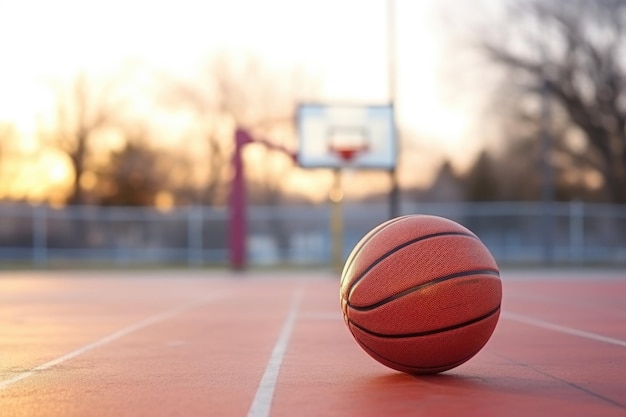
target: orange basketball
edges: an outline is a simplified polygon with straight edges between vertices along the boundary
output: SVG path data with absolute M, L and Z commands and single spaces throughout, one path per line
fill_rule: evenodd
M 341 277 L 340 295 L 344 319 L 355 340 L 370 356 L 390 368 L 413 374 L 430 374 L 449 370 L 467 361 L 479 352 L 492 335 L 499 317 L 502 292 L 498 267 L 490 252 L 474 233 L 454 221 L 440 217 L 424 215 L 410 215 L 389 220 L 370 231 L 355 247 L 346 262 Z

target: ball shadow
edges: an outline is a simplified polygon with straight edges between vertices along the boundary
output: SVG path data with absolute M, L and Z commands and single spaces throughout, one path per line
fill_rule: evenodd
M 456 406 L 458 399 L 469 396 L 478 391 L 493 390 L 493 387 L 479 376 L 454 373 L 446 373 L 431 375 L 414 375 L 393 371 L 387 372 L 383 371 L 363 378 L 352 387 L 351 394 L 352 398 L 358 399 L 359 406 L 372 414 L 384 410 L 389 415 L 405 415 L 416 410 L 428 410 L 435 409 L 443 404 L 450 406 Z
M 510 382 L 517 378 L 511 378 L 508 384 L 502 385 L 500 378 L 483 374 L 451 372 L 428 375 L 415 375 L 398 372 L 380 373 L 362 382 L 361 388 L 366 391 L 377 392 L 377 396 L 397 396 L 417 398 L 428 398 L 434 396 L 444 397 L 448 396 L 455 397 L 461 397 L 478 392 L 497 394 L 515 392 L 515 386 L 529 385 L 521 381 L 511 384 Z
M 411 374 L 397 372 L 378 375 L 372 378 L 369 383 L 375 386 L 413 386 L 422 388 L 426 386 L 436 387 L 463 388 L 475 389 L 486 385 L 486 379 L 478 375 L 473 375 L 450 373 L 426 374 Z

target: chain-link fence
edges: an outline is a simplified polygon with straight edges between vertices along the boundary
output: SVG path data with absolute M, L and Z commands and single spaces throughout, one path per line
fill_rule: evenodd
M 44 206 L 12 205 L 0 205 L 0 265 L 33 265 L 41 267 L 58 263 L 93 263 L 122 265 L 179 264 L 192 266 L 213 265 L 227 265 L 229 257 L 228 210 L 202 207 L 179 208 L 165 212 L 149 208 L 107 207 L 76 207 L 54 208 Z M 572 203 L 546 205 L 539 203 L 482 203 L 402 204 L 402 214 L 420 213 L 444 216 L 460 222 L 476 233 L 489 248 L 500 263 L 546 264 L 591 264 L 626 265 L 626 206 Z M 247 246 L 249 265 L 305 264 L 328 265 L 331 261 L 332 235 L 330 229 L 331 210 L 327 205 L 305 206 L 247 207 L 248 225 Z M 388 207 L 384 204 L 346 203 L 343 207 L 343 225 L 342 244 L 345 258 L 359 239 L 372 228 L 387 219 Z

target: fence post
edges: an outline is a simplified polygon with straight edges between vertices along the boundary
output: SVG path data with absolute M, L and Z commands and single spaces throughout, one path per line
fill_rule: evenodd
M 32 211 L 33 227 L 33 264 L 40 267 L 45 267 L 47 264 L 47 210 L 44 204 L 34 206 Z
M 245 130 L 237 129 L 235 133 L 235 148 L 232 159 L 232 167 L 234 171 L 230 185 L 229 208 L 229 255 L 231 268 L 235 270 L 241 270 L 245 269 L 247 261 L 247 227 L 246 206 L 245 173 L 242 153 L 245 145 L 253 142 L 252 138 Z
M 584 254 L 584 206 L 582 201 L 578 200 L 570 201 L 569 208 L 569 223 L 570 245 L 569 249 L 570 263 L 582 263 Z
M 202 253 L 202 208 L 194 206 L 189 206 L 187 213 L 188 240 L 187 249 L 188 267 L 201 265 L 203 260 Z

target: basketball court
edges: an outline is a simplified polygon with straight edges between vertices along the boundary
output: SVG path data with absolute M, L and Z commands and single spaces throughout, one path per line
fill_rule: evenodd
M 235 132 L 228 240 L 231 269 L 2 272 L 0 283 L 0 417 L 195 416 L 263 417 L 294 416 L 556 416 L 626 416 L 626 272 L 618 270 L 520 271 L 501 269 L 500 276 L 488 253 L 469 249 L 479 240 L 468 231 L 440 227 L 439 223 L 409 225 L 408 218 L 378 230 L 352 259 L 346 271 L 361 271 L 345 280 L 351 296 L 366 283 L 374 283 L 364 295 L 378 295 L 393 286 L 387 279 L 399 267 L 406 282 L 423 279 L 366 305 L 344 297 L 348 311 L 368 311 L 395 300 L 416 302 L 403 306 L 421 326 L 421 317 L 413 307 L 426 304 L 414 297 L 428 283 L 444 288 L 453 281 L 462 286 L 434 298 L 434 302 L 451 301 L 443 307 L 464 312 L 491 297 L 496 303 L 470 321 L 461 321 L 423 331 L 376 334 L 369 323 L 388 324 L 387 317 L 370 317 L 360 329 L 390 339 L 416 339 L 424 335 L 468 328 L 499 316 L 496 328 L 484 347 L 467 362 L 437 375 L 419 376 L 395 371 L 374 360 L 359 346 L 344 321 L 340 299 L 340 275 L 334 271 L 303 269 L 255 271 L 246 267 L 247 226 L 242 148 L 254 142 L 288 153 L 304 168 L 332 168 L 334 179 L 330 193 L 333 267 L 342 266 L 344 256 L 341 172 L 345 169 L 387 170 L 393 182 L 397 152 L 393 105 L 370 106 L 305 104 L 298 108 L 299 147 L 296 154 L 240 129 Z M 428 254 L 417 264 L 408 248 Z M 444 343 L 431 344 L 435 358 Z M 460 342 L 449 334 L 439 340 Z M 429 278 L 421 275 L 436 270 L 437 274 Z M 462 313 L 447 313 L 456 320 Z M 352 326 L 360 321 L 348 316 Z M 430 314 L 438 321 L 444 314 Z
M 489 342 L 474 358 L 454 369 L 434 376 L 413 376 L 392 370 L 371 359 L 355 342 L 343 321 L 339 301 L 339 278 L 336 273 L 308 271 L 252 272 L 203 271 L 3 272 L 0 281 L 0 416 L 29 416 L 349 416 L 411 415 L 454 416 L 462 415 L 491 416 L 626 416 L 626 309 L 626 274 L 622 271 L 518 271 L 502 269 L 503 299 L 501 318 Z

